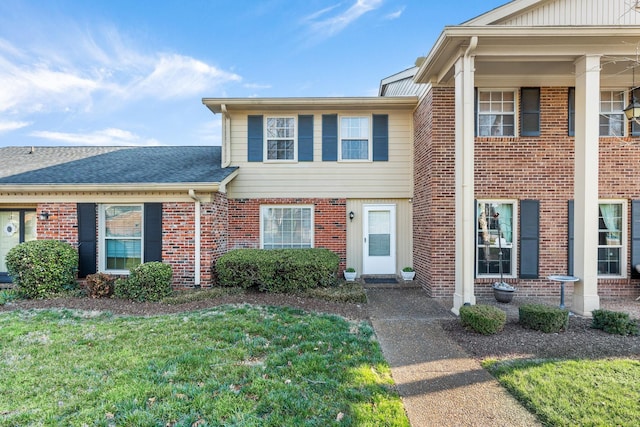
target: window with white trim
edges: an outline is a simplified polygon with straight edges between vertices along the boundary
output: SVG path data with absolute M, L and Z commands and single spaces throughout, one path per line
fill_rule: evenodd
M 265 151 L 266 149 L 265 159 L 271 161 L 292 161 L 296 160 L 296 129 L 294 117 L 266 117 L 266 138 Z
M 476 207 L 477 211 L 476 236 L 476 267 L 477 277 L 500 277 L 501 268 L 504 277 L 516 277 L 516 244 L 517 238 L 516 233 L 517 205 L 516 201 L 492 200 L 479 200 Z
M 516 96 L 514 90 L 486 90 L 478 89 L 477 122 L 477 136 L 515 136 Z
M 314 209 L 312 205 L 274 206 L 266 206 L 261 206 L 260 224 L 261 222 L 261 248 L 266 249 L 301 248 L 309 248 L 313 247 L 314 236 L 313 231 L 313 225 L 314 221 L 313 214 Z
M 356 160 L 371 160 L 370 117 L 340 117 L 340 146 L 339 150 L 340 156 L 340 160 L 345 160 L 349 161 Z
M 626 235 L 627 211 L 626 201 L 610 200 L 601 200 L 599 204 L 598 250 L 598 276 L 614 276 L 619 277 L 625 275 L 626 269 L 626 246 L 624 236 Z
M 623 110 L 625 107 L 625 90 L 601 90 L 600 95 L 600 119 L 599 124 L 600 130 L 599 132 L 600 136 L 623 136 L 625 133 L 625 118 Z
M 126 272 L 142 263 L 143 257 L 143 204 L 133 205 L 100 205 L 99 218 L 100 261 L 99 265 L 100 271 L 115 272 Z

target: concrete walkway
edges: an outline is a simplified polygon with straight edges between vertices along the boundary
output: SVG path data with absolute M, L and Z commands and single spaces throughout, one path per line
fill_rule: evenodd
M 368 287 L 366 291 L 371 321 L 385 357 L 391 367 L 392 375 L 402 399 L 412 427 L 439 426 L 539 426 L 537 420 L 500 386 L 497 381 L 459 346 L 447 337 L 438 320 L 456 317 L 419 288 L 398 288 Z

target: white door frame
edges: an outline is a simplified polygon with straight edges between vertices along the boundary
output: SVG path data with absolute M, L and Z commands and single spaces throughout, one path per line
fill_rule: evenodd
M 363 207 L 363 269 L 362 274 L 369 275 L 367 274 L 389 275 L 396 274 L 397 253 L 396 246 L 397 233 L 396 214 L 396 204 L 365 204 Z M 390 236 L 389 249 L 389 256 L 369 256 L 369 213 L 373 211 L 385 211 L 389 212 L 389 218 L 388 231 Z

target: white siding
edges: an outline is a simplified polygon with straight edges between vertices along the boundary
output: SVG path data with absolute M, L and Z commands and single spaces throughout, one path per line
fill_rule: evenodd
M 413 191 L 413 166 L 412 155 L 413 125 L 411 111 L 389 111 L 389 161 L 353 163 L 345 162 L 322 162 L 322 114 L 337 113 L 325 111 L 305 112 L 300 114 L 314 114 L 314 162 L 276 163 L 247 162 L 247 113 L 234 113 L 231 122 L 231 165 L 240 167 L 238 176 L 227 185 L 229 198 L 316 197 L 347 198 L 411 198 Z M 372 114 L 365 111 L 336 112 L 349 115 Z M 297 112 L 279 112 L 272 114 L 298 116 Z M 253 113 L 268 116 L 271 112 Z M 376 114 L 385 114 L 388 112 L 377 111 Z
M 525 26 L 583 26 L 594 25 L 606 26 L 629 25 L 640 25 L 640 14 L 635 8 L 636 0 L 554 0 L 545 3 L 541 6 L 528 11 L 522 14 L 498 23 L 500 25 Z

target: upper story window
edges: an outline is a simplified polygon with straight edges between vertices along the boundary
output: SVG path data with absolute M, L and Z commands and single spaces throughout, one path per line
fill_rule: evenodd
M 600 95 L 600 136 L 623 136 L 625 133 L 625 118 L 623 110 L 625 107 L 625 94 L 623 90 L 601 90 Z
M 295 117 L 267 117 L 266 122 L 266 160 L 286 161 L 290 160 L 292 161 L 296 159 L 296 146 Z
M 370 160 L 371 147 L 370 128 L 370 122 L 369 117 L 340 117 L 340 160 Z
M 515 91 L 489 90 L 478 89 L 477 122 L 477 136 L 515 136 Z

